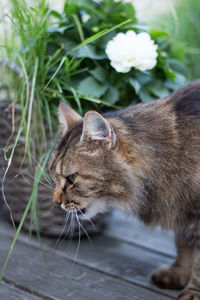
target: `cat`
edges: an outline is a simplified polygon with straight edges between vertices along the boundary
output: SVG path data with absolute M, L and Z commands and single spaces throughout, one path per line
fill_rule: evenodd
M 54 183 L 53 199 L 67 211 L 74 211 L 82 217 L 93 218 L 97 213 L 106 211 L 110 207 L 117 207 L 128 213 L 136 216 L 147 225 L 154 226 L 159 225 L 166 229 L 173 229 L 175 233 L 175 239 L 177 250 L 177 257 L 171 266 L 156 270 L 151 277 L 153 282 L 161 287 L 171 289 L 183 289 L 177 299 L 182 300 L 200 300 L 200 81 L 196 81 L 185 86 L 165 99 L 159 99 L 153 102 L 135 105 L 120 111 L 107 113 L 102 115 L 95 111 L 88 111 L 83 118 L 71 108 L 62 102 L 59 107 L 60 121 L 63 127 L 63 133 L 62 137 L 52 154 L 49 164 L 49 171 Z

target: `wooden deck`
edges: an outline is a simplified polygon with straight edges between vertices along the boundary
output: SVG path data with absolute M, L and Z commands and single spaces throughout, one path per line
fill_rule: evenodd
M 48 300 L 87 300 L 167 300 L 176 298 L 177 292 L 157 288 L 150 282 L 149 277 L 150 273 L 156 268 L 161 265 L 171 263 L 175 254 L 172 233 L 162 232 L 157 228 L 154 232 L 140 224 L 133 218 L 121 215 L 118 211 L 115 211 L 110 219 L 108 226 L 104 234 L 92 238 L 92 244 L 86 239 L 81 240 L 80 248 L 76 257 L 77 240 L 69 242 L 67 240 L 60 243 L 54 248 L 56 239 L 43 238 L 44 250 L 43 252 L 39 243 L 35 237 L 30 240 L 25 233 L 20 235 L 8 264 L 4 278 L 0 285 L 0 300 L 27 300 L 32 299 L 39 300 L 43 299 Z M 12 228 L 2 217 L 0 220 L 0 267 L 1 269 L 10 246 L 14 233 Z

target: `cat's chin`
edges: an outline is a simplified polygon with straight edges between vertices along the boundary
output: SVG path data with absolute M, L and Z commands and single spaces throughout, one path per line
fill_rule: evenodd
M 98 213 L 102 213 L 106 211 L 108 208 L 105 202 L 101 201 L 94 201 L 90 203 L 85 209 L 85 210 L 84 214 L 79 214 L 79 219 L 84 220 L 91 219 L 95 217 Z

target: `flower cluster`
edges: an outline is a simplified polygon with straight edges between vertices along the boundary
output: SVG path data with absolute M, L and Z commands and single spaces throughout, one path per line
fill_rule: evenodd
M 134 31 L 130 30 L 125 33 L 119 33 L 110 41 L 108 43 L 106 47 L 106 53 L 109 58 L 111 62 L 112 67 L 118 72 L 126 73 L 130 71 L 132 66 L 141 71 L 149 70 L 155 67 L 157 60 L 157 50 L 158 46 L 153 41 L 148 33 L 144 32 L 137 34 Z

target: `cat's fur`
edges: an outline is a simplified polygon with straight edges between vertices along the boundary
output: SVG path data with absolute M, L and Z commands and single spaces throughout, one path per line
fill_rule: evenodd
M 167 98 L 146 104 L 135 105 L 124 110 L 106 114 L 102 116 L 92 111 L 88 112 L 83 119 L 71 109 L 64 104 L 60 104 L 60 112 L 65 128 L 65 133 L 52 155 L 50 163 L 50 172 L 55 184 L 54 193 L 54 200 L 61 204 L 64 209 L 71 210 L 84 209 L 85 215 L 92 217 L 97 213 L 105 210 L 110 206 L 118 207 L 127 212 L 136 216 L 146 224 L 151 226 L 160 225 L 164 228 L 173 229 L 176 234 L 177 258 L 173 265 L 168 268 L 159 269 L 152 274 L 152 280 L 160 286 L 167 288 L 185 288 L 178 298 L 182 300 L 200 299 L 200 81 L 185 86 Z M 65 188 L 67 176 L 77 172 L 78 175 L 74 183 Z

